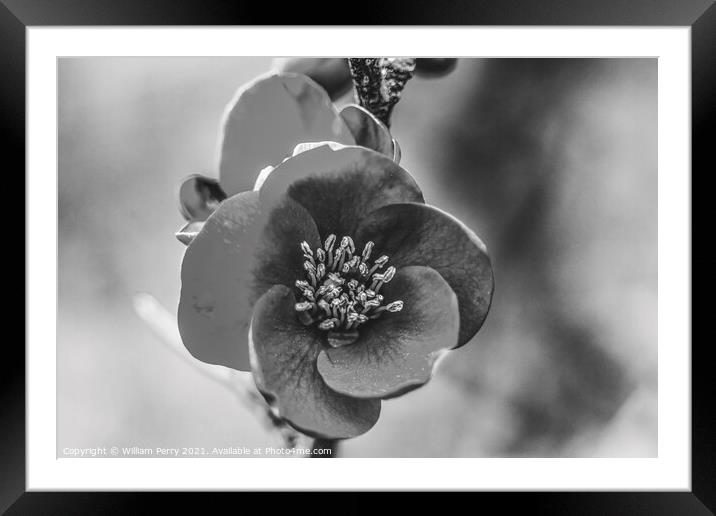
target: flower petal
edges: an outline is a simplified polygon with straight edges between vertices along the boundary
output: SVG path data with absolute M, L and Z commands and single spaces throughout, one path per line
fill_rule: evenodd
M 397 140 L 393 139 L 392 141 L 393 145 L 393 154 L 392 158 L 394 162 L 399 164 L 401 160 L 402 154 L 402 152 Z
M 277 285 L 264 294 L 256 304 L 250 332 L 251 360 L 257 386 L 282 417 L 298 430 L 312 436 L 335 439 L 355 437 L 369 430 L 379 418 L 381 401 L 377 400 L 360 400 L 339 394 L 328 388 L 316 369 L 316 358 L 324 345 L 320 334 L 313 328 L 307 328 L 298 321 L 294 307 L 296 300 L 291 288 Z
M 353 235 L 360 221 L 371 212 L 385 205 L 402 202 L 424 202 L 420 189 L 410 174 L 386 156 L 362 147 L 333 145 L 326 144 L 300 153 L 278 165 L 268 176 L 259 191 L 262 202 L 271 205 L 287 193 L 307 209 L 317 224 L 320 234 L 324 237 L 331 233 L 338 235 Z
M 365 147 L 385 155 L 392 159 L 395 155 L 393 140 L 389 131 L 385 125 L 373 115 L 363 107 L 353 104 L 345 106 L 340 112 L 340 115 L 350 130 L 355 140 L 357 145 Z
M 366 323 L 360 329 L 360 336 L 356 342 L 342 347 L 325 349 L 318 357 L 317 366 L 319 372 L 329 387 L 338 392 L 357 398 L 387 398 L 394 397 L 421 386 L 430 379 L 435 362 L 446 351 L 457 344 L 459 320 L 457 298 L 440 274 L 428 267 L 410 266 L 399 270 L 392 281 L 383 287 L 386 302 L 399 299 L 404 301 L 404 308 L 399 312 L 385 313 L 378 319 Z
M 183 342 L 192 355 L 205 362 L 222 365 L 245 371 L 250 370 L 248 355 L 248 334 L 253 302 L 276 283 L 293 283 L 299 273 L 302 277 L 300 242 L 307 239 L 313 246 L 318 244 L 318 236 L 315 225 L 306 211 L 294 201 L 287 199 L 267 216 L 261 212 L 258 192 L 246 192 L 227 199 L 209 218 L 187 248 L 182 265 L 182 285 L 178 316 L 179 327 Z
M 416 74 L 425 77 L 441 77 L 453 71 L 457 63 L 457 58 L 416 58 Z
M 482 325 L 490 308 L 494 285 L 491 263 L 485 246 L 477 236 L 459 220 L 439 209 L 425 204 L 403 203 L 383 207 L 370 214 L 361 224 L 355 236 L 356 245 L 360 246 L 369 240 L 374 241 L 376 252 L 389 255 L 391 264 L 397 267 L 412 265 L 425 265 L 437 270 L 457 295 L 460 315 L 460 334 L 458 346 L 462 346 L 472 338 Z
M 332 99 L 336 99 L 350 90 L 353 85 L 347 59 L 345 58 L 279 58 L 273 60 L 273 64 L 280 72 L 292 72 L 305 74 L 315 81 L 325 89 Z
M 179 189 L 179 199 L 180 211 L 187 221 L 205 221 L 227 197 L 216 179 L 195 174 L 190 176 L 184 180 Z
M 204 221 L 192 221 L 194 222 L 189 222 L 185 225 L 178 231 L 175 233 L 175 237 L 182 243 L 188 246 L 193 240 L 202 228 L 204 224 Z
M 297 279 L 305 279 L 306 275 L 304 264 L 306 260 L 301 249 L 301 242 L 306 241 L 313 250 L 321 246 L 321 240 L 315 223 L 305 208 L 290 198 L 285 196 L 279 205 L 270 210 L 259 240 L 257 243 L 252 270 L 253 279 L 251 300 L 255 301 L 274 285 L 278 284 L 293 287 Z M 266 206 L 261 206 L 262 210 L 266 210 Z
M 353 145 L 354 140 L 349 130 L 340 118 L 325 90 L 304 74 L 275 74 L 262 77 L 242 87 L 229 105 L 224 117 L 219 168 L 221 185 L 228 195 L 251 189 L 258 173 L 267 166 L 278 164 L 289 155 L 297 144 L 306 141 L 330 140 Z
M 209 218 L 188 247 L 183 260 L 181 275 L 182 284 L 178 315 L 179 330 L 184 344 L 194 357 L 207 363 L 223 365 L 245 371 L 250 370 L 246 335 L 248 330 L 251 314 L 249 295 L 251 262 L 250 257 L 257 241 L 258 221 L 260 214 L 258 193 L 246 192 L 229 198 Z

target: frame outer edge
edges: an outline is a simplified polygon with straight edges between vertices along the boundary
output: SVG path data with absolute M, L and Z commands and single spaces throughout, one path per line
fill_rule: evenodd
M 704 177 L 716 170 L 713 148 L 713 138 L 709 136 L 709 128 L 713 129 L 716 107 L 716 28 L 716 4 L 712 4 L 693 24 L 691 34 L 692 111 L 692 193 L 693 186 L 694 171 L 700 171 L 700 177 Z M 709 347 L 713 345 L 710 338 L 696 339 L 692 339 L 692 480 L 692 492 L 712 511 L 716 513 L 716 407 L 714 402 L 713 359 L 709 360 Z M 708 220 L 706 212 L 700 217 L 694 216 L 692 195 L 692 234 L 695 220 Z M 693 333 L 693 284 L 692 280 L 692 337 Z M 692 276 L 693 278 L 693 240 L 692 236 Z

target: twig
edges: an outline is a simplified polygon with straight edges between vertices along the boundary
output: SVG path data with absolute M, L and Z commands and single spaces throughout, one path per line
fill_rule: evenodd
M 349 58 L 349 64 L 354 84 L 356 97 L 359 104 L 364 107 L 390 128 L 390 115 L 394 107 L 400 99 L 401 93 L 406 84 L 414 75 L 416 58 Z
M 161 342 L 173 353 L 181 358 L 201 375 L 210 379 L 234 393 L 242 404 L 261 419 L 268 430 L 273 431 L 284 448 L 327 448 L 325 441 L 315 440 L 293 429 L 277 416 L 256 388 L 251 374 L 233 370 L 222 366 L 206 364 L 195 359 L 183 345 L 176 322 L 176 318 L 152 296 L 146 293 L 141 293 L 134 296 L 133 301 L 134 308 L 137 314 L 158 337 Z

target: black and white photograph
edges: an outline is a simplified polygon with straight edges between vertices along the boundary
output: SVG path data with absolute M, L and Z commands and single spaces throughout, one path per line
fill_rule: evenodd
M 654 458 L 658 456 L 658 144 L 658 58 L 276 57 L 68 57 L 57 58 L 57 225 L 56 458 L 354 458 Z
M 25 340 L 7 339 L 1 381 L 0 514 L 145 514 L 156 500 L 164 510 L 216 507 L 206 496 L 225 491 L 242 508 L 251 492 L 270 492 L 272 508 L 280 492 L 345 492 L 349 508 L 367 508 L 366 492 L 470 493 L 474 502 L 495 501 L 507 512 L 546 514 L 709 514 L 716 505 L 709 341 L 692 337 L 692 170 L 711 171 L 716 11 L 713 0 L 620 0 L 528 3 L 521 0 L 366 5 L 337 25 L 319 5 L 289 9 L 233 2 L 0 0 L 1 128 L 8 179 L 24 169 L 25 253 L 6 253 L 25 257 Z
M 7 334 L 0 378 L 0 514 L 15 515 L 149 514 L 157 501 L 161 512 L 216 512 L 216 493 L 238 511 L 256 499 L 277 511 L 293 491 L 306 503 L 312 492 L 338 492 L 352 512 L 374 511 L 368 492 L 405 492 L 422 506 L 423 495 L 456 494 L 478 508 L 487 500 L 510 514 L 712 515 L 716 507 L 716 452 L 711 344 L 693 331 L 694 292 L 704 291 L 701 274 L 693 285 L 693 196 L 707 192 L 692 183 L 713 171 L 716 16 L 715 0 L 367 2 L 340 14 L 334 5 L 277 5 L 219 1 L 0 0 L 0 137 L 7 180 L 24 178 L 24 249 L 17 252 L 17 212 L 7 208 L 7 259 L 24 259 L 24 302 L 14 302 L 21 287 L 6 286 L 10 307 L 24 306 L 24 342 Z M 20 278 L 11 265 L 5 279 Z

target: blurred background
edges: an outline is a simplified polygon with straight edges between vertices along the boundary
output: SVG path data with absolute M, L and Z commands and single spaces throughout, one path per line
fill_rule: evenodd
M 402 165 L 415 176 L 427 200 L 461 218 L 489 247 L 497 284 L 491 313 L 473 342 L 447 355 L 427 386 L 385 403 L 379 423 L 366 435 L 341 443 L 341 457 L 604 457 L 657 456 L 657 60 L 648 59 L 461 59 L 453 73 L 441 78 L 414 78 L 407 86 L 393 116 L 392 131 L 403 151 Z M 179 447 L 264 447 L 271 441 L 261 421 L 228 390 L 166 344 L 136 315 L 133 296 L 148 292 L 173 315 L 177 311 L 183 246 L 172 235 L 183 223 L 175 200 L 180 181 L 191 172 L 216 176 L 216 152 L 220 115 L 238 86 L 271 68 L 270 58 L 65 58 L 59 60 L 59 210 L 57 368 L 57 448 L 102 446 Z

